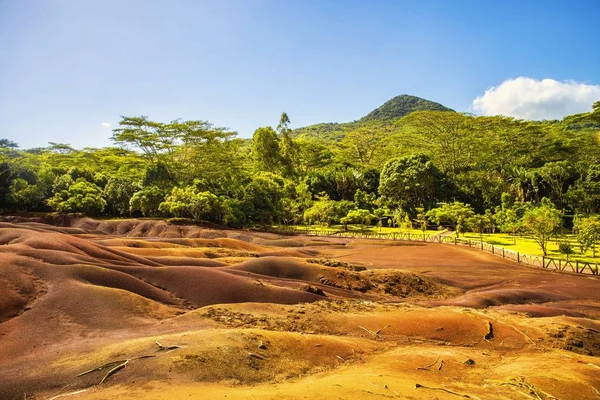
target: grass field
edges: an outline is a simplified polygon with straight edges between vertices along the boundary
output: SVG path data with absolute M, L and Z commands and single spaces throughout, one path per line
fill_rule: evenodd
M 531 237 L 524 235 L 513 237 L 512 235 L 503 233 L 487 234 L 480 235 L 476 233 L 469 232 L 461 235 L 461 238 L 476 241 L 480 241 L 511 250 L 517 251 L 523 254 L 542 256 L 543 254 L 541 248 Z M 559 252 L 558 247 L 558 243 L 562 241 L 566 241 L 570 243 L 573 249 L 574 253 L 569 256 L 569 259 L 595 263 L 600 263 L 600 247 L 596 252 L 596 257 L 593 257 L 593 250 L 591 249 L 584 253 L 580 253 L 580 247 L 574 235 L 564 235 L 554 238 L 548 243 L 548 248 L 547 257 L 566 259 L 566 255 Z M 397 233 L 424 234 L 421 230 L 415 229 L 409 229 L 371 226 L 365 229 L 362 225 L 348 225 L 348 231 L 360 231 L 374 233 L 386 233 L 384 234 Z M 294 229 L 297 231 L 343 231 L 343 225 L 334 225 L 330 226 L 322 225 L 274 225 L 273 229 Z M 424 233 L 430 236 L 440 232 L 436 230 L 428 230 Z
M 543 254 L 540 246 L 530 237 L 525 235 L 513 237 L 514 236 L 505 233 L 487 234 L 480 235 L 476 233 L 469 233 L 461 235 L 462 239 L 470 239 L 476 241 L 482 240 L 487 243 L 498 246 L 525 254 L 542 256 Z M 573 249 L 574 253 L 569 256 L 569 259 L 595 263 L 600 262 L 600 248 L 596 252 L 597 257 L 594 258 L 592 248 L 585 253 L 581 253 L 579 244 L 575 238 L 575 235 L 565 235 L 552 239 L 548 244 L 547 257 L 566 259 L 566 255 L 559 252 L 558 247 L 558 243 L 562 241 L 566 241 L 570 243 Z
M 423 234 L 423 231 L 416 229 L 409 229 L 385 227 L 370 226 L 365 229 L 362 225 L 348 225 L 348 231 L 359 231 L 373 233 L 386 233 L 384 234 L 398 233 Z M 344 231 L 343 225 L 333 225 L 329 226 L 325 225 L 275 225 L 271 228 L 278 229 L 284 229 L 282 230 L 294 229 L 297 231 L 308 231 L 306 230 L 315 231 Z M 439 233 L 439 231 L 433 230 L 428 230 L 424 233 L 428 235 Z

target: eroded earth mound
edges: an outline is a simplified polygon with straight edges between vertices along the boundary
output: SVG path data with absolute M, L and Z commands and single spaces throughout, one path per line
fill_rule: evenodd
M 171 224 L 164 221 L 142 220 L 98 221 L 89 219 L 39 220 L 7 218 L 0 225 L 0 399 L 52 399 L 65 397 L 77 399 L 281 398 L 294 399 L 314 398 L 503 399 L 600 399 L 600 280 L 596 277 L 535 270 L 471 249 L 438 244 L 292 236 Z

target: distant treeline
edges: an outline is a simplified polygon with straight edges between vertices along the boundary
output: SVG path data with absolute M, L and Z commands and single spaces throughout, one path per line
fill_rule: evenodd
M 430 221 L 464 229 L 513 230 L 512 223 L 544 201 L 564 215 L 593 215 L 600 210 L 600 103 L 595 103 L 592 112 L 570 116 L 560 121 L 525 121 L 502 117 L 480 117 L 448 111 L 415 111 L 401 118 L 381 120 L 371 118 L 344 125 L 334 138 L 292 131 L 284 112 L 276 128 L 263 127 L 256 130 L 251 140 L 237 138 L 236 133 L 203 121 L 155 122 L 146 117 L 123 117 L 112 136 L 115 147 L 75 149 L 67 144 L 53 143 L 44 148 L 20 149 L 17 144 L 4 139 L 0 141 L 0 206 L 5 212 L 34 211 L 81 212 L 90 216 L 133 217 L 185 217 L 238 227 L 276 223 L 290 224 L 309 223 L 340 224 L 381 221 L 418 227 Z M 461 218 L 451 208 L 469 210 Z

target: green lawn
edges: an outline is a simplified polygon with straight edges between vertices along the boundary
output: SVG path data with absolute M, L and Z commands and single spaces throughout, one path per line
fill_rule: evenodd
M 492 234 L 484 234 L 481 236 L 476 233 L 466 233 L 460 236 L 464 239 L 470 239 L 474 241 L 478 241 L 482 240 L 487 243 L 502 247 L 525 254 L 543 256 L 541 248 L 531 237 L 525 236 L 518 236 L 514 237 L 511 235 L 502 233 Z M 585 254 L 581 254 L 579 244 L 576 240 L 574 235 L 564 235 L 560 237 L 552 239 L 548 244 L 548 257 L 566 259 L 566 255 L 559 252 L 557 241 L 568 241 L 572 246 L 574 253 L 570 255 L 569 259 L 595 263 L 600 262 L 600 249 L 597 249 L 596 256 L 598 257 L 593 258 L 593 252 L 590 248 Z
M 360 231 L 372 233 L 383 233 L 387 234 L 392 233 L 398 233 L 423 234 L 422 230 L 414 229 L 408 229 L 384 227 L 380 228 L 375 226 L 370 226 L 365 229 L 362 225 L 348 225 L 348 231 Z M 274 225 L 273 228 L 285 230 L 290 229 L 294 229 L 297 231 L 304 231 L 308 230 L 313 231 L 335 231 L 344 232 L 344 229 L 342 225 L 334 225 L 330 226 L 322 225 Z M 439 231 L 431 230 L 427 230 L 424 234 L 429 235 L 439 233 Z

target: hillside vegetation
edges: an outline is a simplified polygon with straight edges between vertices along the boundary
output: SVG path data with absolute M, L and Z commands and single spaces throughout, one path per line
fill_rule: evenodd
M 409 96 L 398 96 L 358 121 L 348 124 L 321 124 L 292 132 L 288 116 L 283 112 L 277 127 L 258 127 L 251 141 L 238 139 L 236 133 L 201 120 L 161 122 L 145 117 L 123 117 L 112 136 L 115 147 L 77 150 L 66 144 L 52 143 L 46 148 L 22 149 L 6 139 L 0 142 L 0 206 L 5 212 L 26 211 L 73 213 L 109 217 L 175 217 L 236 227 L 273 224 L 347 224 L 401 226 L 411 230 L 440 225 L 457 231 L 527 233 L 539 238 L 541 248 L 545 253 L 545 242 L 574 225 L 583 249 L 595 246 L 600 239 L 600 220 L 594 216 L 600 211 L 600 149 L 598 139 L 600 123 L 600 102 L 588 113 L 570 116 L 560 121 L 525 121 L 500 116 L 482 117 L 454 112 L 436 103 Z

